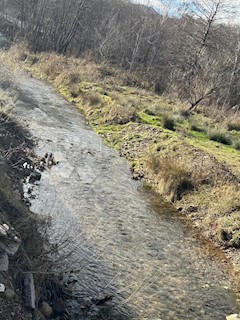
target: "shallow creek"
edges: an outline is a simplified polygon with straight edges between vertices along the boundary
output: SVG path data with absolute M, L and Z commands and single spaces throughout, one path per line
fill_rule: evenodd
M 109 295 L 113 298 L 109 308 L 101 311 L 102 319 L 199 320 L 221 320 L 228 314 L 237 312 L 236 300 L 224 262 L 213 257 L 204 243 L 195 238 L 177 217 L 167 214 L 160 214 L 152 206 L 150 197 L 142 190 L 141 185 L 132 180 L 127 163 L 113 150 L 104 145 L 99 136 L 93 132 L 79 112 L 62 98 L 49 85 L 21 73 L 16 80 L 18 86 L 14 89 L 17 96 L 15 112 L 27 125 L 37 143 L 36 153 L 41 156 L 52 152 L 59 164 L 44 172 L 38 185 L 34 190 L 35 199 L 31 199 L 31 211 L 41 215 L 49 215 L 52 219 L 51 237 L 53 241 L 63 242 L 68 238 L 68 242 L 62 251 L 72 253 L 63 258 L 62 265 L 66 265 L 69 270 L 75 270 L 76 281 L 75 289 L 81 299 L 88 302 Z M 82 319 L 80 314 L 74 318 Z M 91 319 L 91 311 L 87 318 Z

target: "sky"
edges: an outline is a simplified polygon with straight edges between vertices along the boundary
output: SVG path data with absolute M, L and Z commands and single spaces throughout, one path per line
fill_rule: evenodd
M 154 8 L 162 14 L 168 14 L 171 16 L 176 15 L 174 16 L 178 16 L 178 9 L 180 8 L 181 4 L 186 3 L 191 1 L 189 0 L 132 0 L 133 2 L 142 4 L 150 6 Z M 227 13 L 226 12 L 222 14 L 221 19 L 223 21 L 233 24 L 235 23 L 238 24 L 240 23 L 240 0 L 223 0 L 222 3 L 224 7 L 225 5 L 229 8 L 235 7 L 233 8 L 235 9 L 229 9 Z M 211 2 L 211 4 L 219 0 L 199 0 L 197 1 L 201 3 L 208 6 Z M 230 14 L 230 10 L 232 12 L 236 12 L 235 14 L 231 13 Z
M 138 3 L 150 6 L 154 8 L 162 14 L 165 15 L 163 14 L 177 15 L 177 11 L 181 1 L 184 1 L 182 0 L 132 0 L 132 2 Z

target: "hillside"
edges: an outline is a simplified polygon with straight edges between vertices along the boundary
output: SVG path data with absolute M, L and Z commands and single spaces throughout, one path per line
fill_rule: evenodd
M 1 52 L 1 59 L 8 62 L 13 68 L 19 65 L 34 76 L 47 80 L 55 86 L 66 99 L 76 105 L 96 132 L 100 134 L 108 145 L 117 149 L 122 157 L 126 157 L 130 164 L 134 179 L 144 179 L 144 184 L 158 193 L 167 201 L 174 204 L 175 209 L 192 222 L 200 232 L 204 236 L 223 248 L 232 257 L 237 269 L 240 268 L 238 248 L 240 247 L 240 231 L 239 218 L 240 210 L 239 189 L 240 169 L 239 165 L 240 157 L 240 119 L 238 111 L 227 112 L 219 108 L 199 106 L 197 111 L 187 114 L 187 106 L 175 100 L 171 100 L 166 97 L 157 95 L 147 89 L 147 84 L 136 77 L 105 64 L 97 64 L 87 59 L 76 59 L 54 54 L 31 54 L 24 48 L 15 45 L 9 52 Z M 168 205 L 160 204 L 163 212 L 170 210 Z

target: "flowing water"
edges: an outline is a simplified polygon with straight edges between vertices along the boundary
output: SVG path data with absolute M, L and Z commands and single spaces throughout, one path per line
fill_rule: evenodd
M 16 107 L 14 112 L 24 120 L 37 143 L 36 151 L 39 156 L 52 152 L 59 163 L 43 173 L 41 180 L 34 192 L 36 198 L 31 200 L 31 211 L 52 217 L 52 238 L 61 242 L 68 238 L 68 242 L 64 243 L 64 252 L 71 252 L 71 255 L 63 257 L 62 265 L 67 265 L 68 270 L 76 270 L 76 283 L 75 288 L 80 298 L 87 302 L 109 295 L 113 297 L 109 309 L 101 309 L 102 319 L 199 320 L 216 320 L 225 319 L 225 315 L 237 312 L 236 299 L 231 288 L 231 281 L 225 267 L 225 262 L 213 258 L 205 244 L 194 237 L 178 218 L 170 214 L 160 214 L 151 206 L 151 198 L 141 190 L 141 185 L 132 180 L 127 163 L 113 150 L 104 145 L 99 136 L 90 129 L 79 112 L 62 98 L 49 86 L 26 75 L 19 75 L 17 79 L 18 86 L 15 90 L 17 97 Z M 74 319 L 82 319 L 80 314 Z

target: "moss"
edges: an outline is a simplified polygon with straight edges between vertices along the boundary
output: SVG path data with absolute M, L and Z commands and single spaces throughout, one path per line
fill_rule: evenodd
M 58 87 L 58 89 L 60 93 L 63 97 L 68 98 L 70 97 L 70 95 L 69 91 L 67 87 L 63 85 L 62 85 Z

